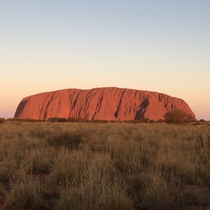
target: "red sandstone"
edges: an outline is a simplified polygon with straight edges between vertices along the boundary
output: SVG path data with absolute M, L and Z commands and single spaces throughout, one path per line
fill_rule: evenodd
M 82 118 L 88 120 L 137 120 L 143 118 L 154 120 L 164 119 L 164 114 L 171 110 L 180 109 L 194 116 L 194 114 L 188 105 L 184 100 L 160 93 L 155 92 L 118 88 L 95 88 L 90 90 L 70 89 L 61 90 L 50 92 L 42 93 L 27 97 L 23 99 L 18 106 L 14 117 L 22 118 L 43 119 L 47 119 L 52 117 L 67 118 L 73 117 L 74 118 Z

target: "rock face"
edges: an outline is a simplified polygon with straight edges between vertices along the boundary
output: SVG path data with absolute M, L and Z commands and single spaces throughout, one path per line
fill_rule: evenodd
M 42 93 L 26 97 L 21 101 L 16 110 L 15 117 L 20 118 L 45 119 L 53 117 L 67 118 L 71 117 L 76 118 L 82 118 L 88 120 L 138 120 L 144 117 L 153 120 L 164 119 L 164 114 L 171 110 L 180 109 L 194 116 L 194 114 L 188 105 L 184 100 L 160 93 L 155 92 L 118 88 L 95 88 L 90 90 L 70 89 L 61 90 L 50 92 Z

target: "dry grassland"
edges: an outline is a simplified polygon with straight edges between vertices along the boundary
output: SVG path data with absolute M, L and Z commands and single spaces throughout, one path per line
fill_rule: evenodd
M 197 209 L 210 206 L 210 128 L 209 124 L 199 125 L 170 125 L 166 124 L 98 123 L 60 123 L 38 122 L 6 122 L 0 125 L 0 203 L 4 209 L 59 210 L 122 210 L 141 209 L 145 210 L 166 209 Z

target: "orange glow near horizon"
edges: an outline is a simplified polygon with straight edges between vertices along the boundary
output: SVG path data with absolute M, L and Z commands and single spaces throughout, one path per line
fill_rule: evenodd
M 210 1 L 193 1 L 189 0 L 163 1 L 158 2 L 157 0 L 131 2 L 126 0 L 114 1 L 110 0 L 93 2 L 85 1 L 63 1 L 65 2 L 45 0 L 41 3 L 37 1 L 14 1 L 11 5 L 10 1 L 1 1 L 0 14 L 1 18 L 0 49 L 0 69 L 1 73 L 0 92 L 0 117 L 13 117 L 16 108 L 21 99 L 27 96 L 43 92 L 69 88 L 87 89 L 98 87 L 115 87 L 154 91 L 181 98 L 187 102 L 196 115 L 198 119 L 203 118 L 210 121 L 210 85 L 209 81 L 210 75 L 210 64 L 209 60 L 210 54 L 210 29 L 209 25 L 210 15 Z

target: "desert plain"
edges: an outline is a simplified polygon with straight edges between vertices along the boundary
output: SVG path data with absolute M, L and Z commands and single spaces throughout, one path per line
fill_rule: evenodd
M 29 122 L 22 120 L 8 120 L 0 125 L 0 197 L 1 209 L 36 209 L 65 210 L 74 209 L 83 210 L 114 209 L 118 210 L 141 209 L 147 210 L 154 209 L 207 209 L 210 205 L 210 165 L 209 161 L 210 155 L 210 124 L 206 122 L 197 122 L 181 124 L 169 124 L 161 122 L 143 123 L 99 122 Z

